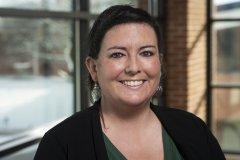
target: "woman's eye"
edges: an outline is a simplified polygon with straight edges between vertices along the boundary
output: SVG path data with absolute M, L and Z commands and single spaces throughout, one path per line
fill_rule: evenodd
M 144 51 L 139 54 L 145 57 L 149 57 L 153 55 L 154 53 L 150 51 Z
M 114 52 L 116 53 L 113 53 L 109 56 L 112 58 L 120 58 L 124 56 L 124 54 L 119 52 Z

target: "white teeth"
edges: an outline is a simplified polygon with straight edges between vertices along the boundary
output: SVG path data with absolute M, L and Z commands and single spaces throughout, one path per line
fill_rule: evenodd
M 122 81 L 123 84 L 129 86 L 133 87 L 138 86 L 144 83 L 143 82 L 142 80 L 136 80 L 134 81 Z

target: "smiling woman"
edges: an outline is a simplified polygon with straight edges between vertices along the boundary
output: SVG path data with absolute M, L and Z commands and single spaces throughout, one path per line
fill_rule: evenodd
M 152 27 L 144 23 L 127 23 L 114 26 L 107 32 L 103 39 L 98 58 L 96 60 L 90 57 L 87 58 L 86 63 L 91 76 L 95 83 L 98 83 L 101 89 L 102 97 L 101 101 L 103 103 L 107 102 L 107 104 L 101 106 L 109 107 L 105 105 L 113 106 L 115 104 L 118 110 L 126 109 L 130 106 L 144 106 L 151 98 L 156 91 L 157 86 L 159 85 L 160 75 L 160 62 L 157 39 L 156 35 Z M 125 38 L 127 34 L 129 38 Z
M 225 160 L 224 156 L 218 143 L 203 121 L 194 115 L 184 111 L 165 107 L 159 107 L 151 104 L 151 99 L 159 86 L 161 74 L 161 60 L 162 54 L 159 52 L 161 45 L 160 35 L 157 23 L 154 20 L 147 12 L 125 5 L 117 5 L 109 8 L 99 15 L 92 28 L 89 37 L 89 54 L 85 62 L 90 74 L 90 88 L 93 90 L 100 88 L 101 98 L 95 102 L 93 106 L 72 116 L 47 132 L 40 143 L 38 150 L 35 156 L 35 160 L 49 159 L 54 160 L 78 160 L 76 159 L 121 160 L 126 159 L 135 160 L 139 159 L 146 160 L 181 160 L 185 159 L 198 160 L 214 160 L 212 159 Z

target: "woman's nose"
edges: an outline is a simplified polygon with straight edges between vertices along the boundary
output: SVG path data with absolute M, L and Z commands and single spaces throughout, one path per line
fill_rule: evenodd
M 130 57 L 128 61 L 125 69 L 125 73 L 131 76 L 133 76 L 141 72 L 141 65 L 138 61 L 136 57 Z

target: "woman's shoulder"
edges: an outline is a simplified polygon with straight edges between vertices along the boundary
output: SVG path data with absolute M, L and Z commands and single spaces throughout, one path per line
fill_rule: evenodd
M 93 127 L 97 128 L 96 127 L 97 120 L 96 119 L 98 116 L 98 109 L 96 105 L 79 112 L 78 112 L 66 119 L 61 122 L 46 132 L 41 141 L 38 148 L 35 158 L 36 160 L 49 159 L 64 159 L 68 159 L 66 157 L 71 155 L 75 158 L 81 155 L 88 157 L 87 159 L 91 159 L 93 158 L 88 158 L 94 156 L 93 144 L 92 141 L 93 131 Z M 77 158 L 78 159 L 81 157 Z
M 175 108 L 162 106 L 158 106 L 152 105 L 152 109 L 163 124 L 165 126 L 168 128 L 181 129 L 181 130 L 184 129 L 191 131 L 195 131 L 199 132 L 199 130 L 204 130 L 208 127 L 207 126 L 203 120 L 194 114 L 184 110 Z
M 160 115 L 161 116 L 163 116 L 170 119 L 172 118 L 182 120 L 195 120 L 203 122 L 203 120 L 201 119 L 193 113 L 189 112 L 185 110 L 171 107 L 164 106 L 160 106 L 152 105 L 151 107 L 154 111 L 156 113 Z

